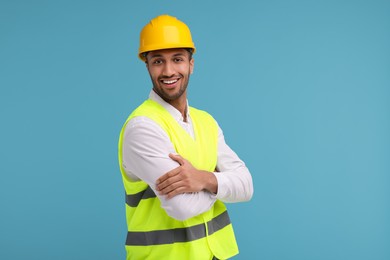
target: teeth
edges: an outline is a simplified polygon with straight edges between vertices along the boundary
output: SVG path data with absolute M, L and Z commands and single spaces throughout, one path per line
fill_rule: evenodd
M 166 81 L 162 81 L 166 84 L 172 84 L 178 81 L 176 78 L 175 80 Z

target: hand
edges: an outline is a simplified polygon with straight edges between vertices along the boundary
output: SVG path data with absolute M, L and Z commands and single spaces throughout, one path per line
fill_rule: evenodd
M 166 173 L 162 176 L 156 181 L 156 188 L 160 195 L 166 195 L 168 199 L 183 193 L 198 192 L 203 190 L 207 190 L 216 194 L 217 190 L 217 180 L 213 173 L 196 169 L 192 164 L 179 155 L 169 154 L 169 157 L 179 163 L 181 165 L 176 168 Z

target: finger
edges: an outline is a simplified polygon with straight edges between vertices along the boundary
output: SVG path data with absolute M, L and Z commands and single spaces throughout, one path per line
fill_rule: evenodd
M 170 186 L 171 186 L 180 181 L 181 181 L 182 178 L 180 174 L 178 173 L 174 175 L 173 175 L 157 184 L 156 185 L 156 189 L 159 191 L 161 191 L 165 189 Z
M 156 180 L 156 185 L 157 185 L 174 176 L 178 174 L 179 172 L 180 174 L 180 167 L 181 166 L 177 167 L 168 172 L 161 176 Z
M 170 158 L 177 162 L 181 165 L 183 165 L 185 161 L 183 157 L 182 157 L 178 154 L 174 154 L 170 153 L 169 156 Z
M 180 187 L 178 188 L 174 190 L 173 190 L 166 195 L 166 198 L 169 199 L 173 198 L 175 196 L 186 192 L 184 187 Z
M 170 179 L 161 184 L 157 190 L 158 190 L 160 195 L 166 195 L 175 190 L 181 187 L 183 185 L 180 183 L 180 179 Z

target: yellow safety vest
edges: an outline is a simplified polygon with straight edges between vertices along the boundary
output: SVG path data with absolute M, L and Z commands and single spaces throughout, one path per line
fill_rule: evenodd
M 217 125 L 213 118 L 206 112 L 190 107 L 189 112 L 194 126 L 195 140 L 191 138 L 188 134 L 166 110 L 157 102 L 150 100 L 145 100 L 129 117 L 125 123 L 120 134 L 118 151 L 120 168 L 126 193 L 126 215 L 128 230 L 126 242 L 127 260 L 134 259 L 164 259 L 197 260 L 210 259 L 214 256 L 220 259 L 227 259 L 239 253 L 232 226 L 225 206 L 221 201 L 217 200 L 211 209 L 204 213 L 184 221 L 180 221 L 170 217 L 161 206 L 160 201 L 151 188 L 143 181 L 133 181 L 127 176 L 122 163 L 122 155 L 123 135 L 126 124 L 132 118 L 138 116 L 146 116 L 159 124 L 168 135 L 175 148 L 176 152 L 188 160 L 195 168 L 211 172 L 215 170 L 217 159 L 217 146 L 218 130 Z

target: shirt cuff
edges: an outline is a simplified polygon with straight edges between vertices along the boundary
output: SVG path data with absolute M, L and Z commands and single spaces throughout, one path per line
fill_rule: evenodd
M 217 194 L 212 194 L 216 199 L 223 200 L 223 198 L 226 198 L 227 194 L 226 177 L 223 173 L 219 172 L 213 172 L 217 180 L 218 186 Z

